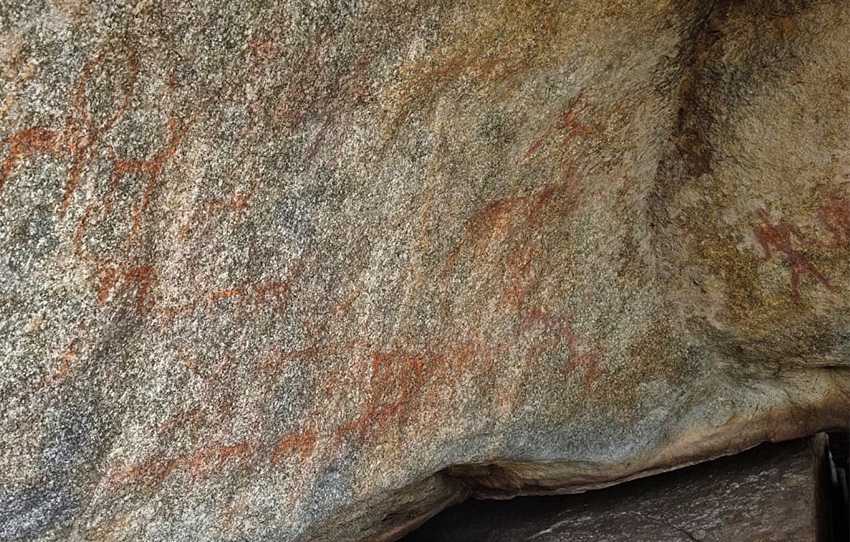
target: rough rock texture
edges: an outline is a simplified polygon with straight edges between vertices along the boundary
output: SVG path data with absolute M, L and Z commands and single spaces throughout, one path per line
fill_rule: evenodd
M 0 540 L 214 540 L 357 541 L 396 538 L 441 508 L 468 495 L 568 491 L 603 485 L 845 423 L 850 407 L 850 3 L 840 0 L 317 1 L 170 1 L 0 0 Z
M 828 537 L 829 525 L 822 502 L 827 491 L 829 470 L 824 461 L 824 438 L 777 444 L 768 444 L 741 454 L 666 474 L 580 495 L 556 497 L 529 497 L 506 501 L 468 501 L 437 516 L 406 538 L 404 542 L 779 542 L 809 542 L 844 539 Z

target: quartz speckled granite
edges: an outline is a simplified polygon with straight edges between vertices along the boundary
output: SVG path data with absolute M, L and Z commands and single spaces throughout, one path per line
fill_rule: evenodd
M 303 1 L 170 1 L 0 0 L 0 541 L 352 541 L 396 539 L 438 510 L 471 494 L 543 493 L 601 486 L 741 450 L 762 441 L 787 439 L 846 423 L 850 404 L 850 3 L 843 0 Z

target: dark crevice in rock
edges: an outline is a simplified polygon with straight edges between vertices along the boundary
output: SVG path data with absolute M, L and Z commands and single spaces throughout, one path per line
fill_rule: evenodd
M 518 497 L 549 497 L 590 492 L 594 494 L 603 490 L 664 477 L 675 476 L 677 472 L 689 472 L 692 468 L 704 469 L 716 462 L 733 461 L 736 454 L 747 458 L 754 448 L 790 446 L 790 444 L 762 444 L 798 439 L 824 431 L 844 432 L 846 428 L 846 417 L 844 410 L 824 407 L 824 411 L 833 411 L 831 416 L 805 416 L 801 410 L 800 415 L 807 418 L 806 422 L 790 425 L 780 419 L 764 419 L 754 425 L 732 424 L 706 440 L 671 442 L 653 458 L 648 458 L 641 468 L 636 465 L 596 465 L 576 461 L 542 462 L 507 460 L 494 460 L 488 463 L 460 464 L 447 467 L 421 483 L 400 490 L 397 494 L 409 497 L 417 493 L 416 486 L 435 485 L 451 489 L 451 497 L 428 505 L 423 498 L 415 512 L 406 514 L 403 521 L 399 521 L 399 514 L 385 513 L 380 538 L 365 537 L 361 540 L 391 541 L 413 531 L 446 508 L 470 499 L 491 500 L 509 500 Z M 721 442 L 726 444 L 724 448 L 718 446 Z
M 847 433 L 834 433 L 778 444 L 766 444 L 740 454 L 669 473 L 579 495 L 540 496 L 498 501 L 472 500 L 450 508 L 430 520 L 403 540 L 410 542 L 467 542 L 483 540 L 498 542 L 519 540 L 543 542 L 614 540 L 705 541 L 734 540 L 774 540 L 847 541 L 846 482 L 839 482 L 847 468 Z
M 819 525 L 821 529 L 821 540 L 845 541 L 850 540 L 850 480 L 850 437 L 847 432 L 833 432 L 828 435 L 828 443 L 826 456 L 821 475 L 822 491 L 818 492 L 823 502 L 819 503 L 820 510 Z
M 731 0 L 715 0 L 706 5 L 703 13 L 693 25 L 690 36 L 685 40 L 677 63 L 682 71 L 678 92 L 678 105 L 673 133 L 671 138 L 678 158 L 681 162 L 685 173 L 691 178 L 710 172 L 713 152 L 708 136 L 713 120 L 713 115 L 704 98 L 708 76 L 706 72 L 713 48 L 719 38 L 723 15 L 726 11 Z
M 682 2 L 682 20 L 693 21 L 686 28 L 677 57 L 672 60 L 672 66 L 662 66 L 658 86 L 659 92 L 674 94 L 675 117 L 672 124 L 666 154 L 662 156 L 657 168 L 654 191 L 648 197 L 649 228 L 653 233 L 653 248 L 660 262 L 669 262 L 668 256 L 672 249 L 664 233 L 670 224 L 668 205 L 671 196 L 690 180 L 711 172 L 714 152 L 709 135 L 714 122 L 714 114 L 706 97 L 708 76 L 707 71 L 713 52 L 713 47 L 719 39 L 724 16 L 732 0 L 715 0 L 697 7 L 700 15 L 693 17 L 694 6 L 692 2 Z M 671 273 L 669 269 L 661 268 L 662 277 Z

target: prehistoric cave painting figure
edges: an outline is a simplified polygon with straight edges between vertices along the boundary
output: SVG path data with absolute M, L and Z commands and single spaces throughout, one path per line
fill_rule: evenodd
M 181 123 L 173 118 L 168 121 L 167 125 L 169 136 L 165 145 L 148 159 L 138 160 L 133 160 L 114 158 L 113 165 L 113 171 L 110 181 L 110 198 L 124 177 L 138 175 L 147 178 L 142 193 L 141 200 L 132 212 L 132 235 L 136 235 L 140 232 L 142 216 L 147 209 L 160 181 L 163 170 L 166 164 L 175 154 L 181 142 L 191 125 L 191 121 Z
M 104 139 L 126 114 L 133 96 L 140 68 L 140 58 L 135 50 L 102 51 L 86 62 L 70 95 L 69 107 L 64 126 L 59 130 L 37 127 L 20 130 L 6 137 L 2 146 L 7 148 L 7 153 L 0 166 L 0 192 L 6 186 L 16 167 L 22 160 L 44 154 L 54 155 L 70 161 L 58 211 L 60 217 L 65 215 L 81 182 L 85 169 L 97 155 Z M 146 180 L 142 190 L 141 201 L 133 208 L 131 236 L 139 233 L 142 217 L 156 189 L 166 163 L 175 153 L 192 122 L 180 123 L 173 119 L 168 122 L 169 137 L 164 146 L 147 160 L 121 160 L 112 148 L 113 170 L 107 195 L 101 201 L 90 204 L 84 211 L 75 230 L 73 241 L 76 256 L 94 268 L 98 283 L 96 297 L 98 304 L 103 305 L 118 291 L 136 290 L 136 309 L 143 313 L 152 306 L 151 290 L 156 281 L 156 270 L 146 263 L 135 260 L 128 254 L 111 259 L 89 254 L 85 249 L 83 240 L 89 227 L 98 219 L 102 220 L 113 211 L 114 193 L 123 177 L 132 175 L 141 176 Z M 98 116 L 95 111 L 91 87 L 101 77 L 107 77 L 110 63 L 122 69 L 128 74 L 116 83 L 117 96 L 109 108 Z
M 318 440 L 318 433 L 314 430 L 310 429 L 306 429 L 301 431 L 288 433 L 280 437 L 272 450 L 270 460 L 272 464 L 276 465 L 286 460 L 296 456 L 302 462 L 307 461 L 314 451 Z
M 478 210 L 467 220 L 462 238 L 448 254 L 441 273 L 444 278 L 456 268 L 463 254 L 477 261 L 496 247 L 505 254 L 501 261 L 506 279 L 500 296 L 508 308 L 520 310 L 539 279 L 536 263 L 541 250 L 534 234 L 547 224 L 556 223 L 573 213 L 580 202 L 584 189 L 568 156 L 564 153 L 558 160 L 560 168 L 557 180 L 536 189 L 529 194 L 503 197 L 490 202 Z M 534 141 L 518 162 L 524 163 L 536 156 L 547 143 L 561 135 L 559 148 L 563 151 L 570 147 L 576 137 L 591 136 L 594 128 L 580 119 L 581 113 L 589 106 L 584 94 L 580 93 L 569 101 L 550 126 Z
M 782 254 L 791 271 L 791 281 L 792 298 L 796 303 L 800 303 L 800 283 L 803 275 L 809 274 L 828 289 L 832 289 L 830 281 L 819 271 L 815 267 L 804 253 L 794 247 L 793 239 L 801 244 L 806 241 L 796 226 L 783 220 L 773 223 L 766 209 L 760 209 L 758 213 L 761 223 L 754 228 L 755 236 L 764 252 L 766 261 L 770 259 L 775 252 Z
M 57 154 L 59 137 L 56 131 L 38 127 L 34 127 L 18 131 L 13 133 L 0 142 L 0 147 L 4 146 L 8 148 L 7 154 L 0 167 L 0 194 L 2 194 L 5 185 L 19 162 L 39 154 Z
M 9 149 L 0 167 L 0 194 L 20 161 L 42 154 L 62 156 L 71 161 L 59 209 L 60 216 L 64 216 L 79 185 L 84 169 L 94 156 L 104 136 L 110 132 L 126 112 L 136 84 L 140 65 L 138 55 L 135 51 L 129 50 L 124 58 L 118 54 L 118 59 L 126 66 L 128 75 L 121 88 L 120 96 L 110 115 L 98 123 L 94 117 L 87 95 L 88 84 L 95 78 L 95 71 L 106 63 L 106 52 L 101 52 L 85 63 L 70 98 L 69 112 L 63 128 L 58 130 L 41 127 L 32 127 L 17 131 L 6 137 L 1 144 Z
M 305 163 L 312 163 L 320 151 L 328 146 L 327 139 L 337 137 L 332 128 L 334 123 L 348 108 L 362 106 L 373 100 L 373 90 L 369 82 L 369 66 L 373 60 L 368 53 L 359 54 L 348 63 L 341 67 L 343 73 L 337 74 L 329 69 L 330 65 L 323 60 L 329 42 L 333 36 L 328 32 L 306 47 L 298 49 L 298 57 L 292 60 L 292 66 L 312 66 L 318 69 L 295 69 L 282 85 L 271 88 L 260 89 L 247 105 L 249 113 L 261 123 L 266 114 L 276 127 L 291 135 L 304 130 L 307 125 L 316 124 L 314 134 L 304 148 Z M 273 63 L 280 52 L 280 47 L 272 38 L 248 41 L 252 68 L 256 71 Z
M 38 380 L 38 384 L 34 386 L 34 389 L 41 390 L 46 387 L 58 386 L 66 382 L 79 368 L 80 357 L 80 338 L 74 338 L 57 358 L 53 369 Z
M 277 370 L 285 364 L 294 363 L 311 364 L 330 355 L 356 360 L 350 365 L 325 371 L 317 388 L 318 396 L 323 398 L 314 404 L 314 410 L 306 416 L 307 420 L 327 418 L 327 411 L 336 409 L 336 402 L 346 395 L 352 385 L 361 389 L 355 411 L 339 424 L 329 427 L 311 429 L 317 433 L 326 433 L 336 445 L 363 444 L 395 434 L 396 429 L 403 431 L 437 417 L 444 408 L 447 398 L 456 397 L 463 400 L 458 386 L 469 379 L 486 378 L 491 375 L 495 361 L 499 357 L 496 350 L 503 353 L 509 350 L 502 346 L 495 348 L 472 338 L 443 345 L 436 349 L 397 348 L 375 349 L 373 345 L 360 341 L 331 344 L 324 348 L 308 348 L 295 352 L 273 352 L 274 359 L 263 358 L 260 363 L 261 370 L 266 370 L 269 360 L 273 365 L 272 370 Z M 300 441 L 287 441 L 287 451 L 292 451 L 290 444 Z
M 535 259 L 539 254 L 541 250 L 538 242 L 531 246 L 523 246 L 509 254 L 505 266 L 506 284 L 502 297 L 509 308 L 519 311 L 524 307 L 530 294 L 540 282 L 539 274 L 533 265 Z
M 144 461 L 111 469 L 106 478 L 108 487 L 115 492 L 125 487 L 138 485 L 151 489 L 156 488 L 172 476 L 181 473 L 190 476 L 192 481 L 200 481 L 214 475 L 221 475 L 228 468 L 248 468 L 259 447 L 254 441 L 243 440 L 231 444 L 217 443 L 200 446 L 186 453 L 173 455 L 163 454 L 156 455 Z
M 576 97 L 572 98 L 556 120 L 556 122 L 544 131 L 529 147 L 523 156 L 521 162 L 526 162 L 538 153 L 547 141 L 557 134 L 562 136 L 562 146 L 567 147 L 572 140 L 577 136 L 588 136 L 592 134 L 593 130 L 591 126 L 579 120 L 579 112 L 583 110 L 587 105 L 587 101 L 583 93 L 579 93 Z
M 113 171 L 106 196 L 101 201 L 97 201 L 87 206 L 76 228 L 74 238 L 75 254 L 82 260 L 94 266 L 99 278 L 97 297 L 98 305 L 104 306 L 115 291 L 136 289 L 136 299 L 135 308 L 140 313 L 144 313 L 153 308 L 155 302 L 151 294 L 157 280 L 157 272 L 154 267 L 142 261 L 137 261 L 128 253 L 116 259 L 102 257 L 90 254 L 85 248 L 83 240 L 88 229 L 93 223 L 99 210 L 99 218 L 103 220 L 113 212 L 115 195 L 123 176 L 140 175 L 146 180 L 142 193 L 141 200 L 131 213 L 132 227 L 128 236 L 125 250 L 129 251 L 134 237 L 140 234 L 143 213 L 147 208 L 154 192 L 165 164 L 175 153 L 190 124 L 178 125 L 176 121 L 171 120 L 168 124 L 170 136 L 166 144 L 149 159 L 141 160 L 127 160 L 117 158 L 113 149 Z
M 563 369 L 566 375 L 578 370 L 583 370 L 583 381 L 586 387 L 592 386 L 605 371 L 604 367 L 599 366 L 602 360 L 602 351 L 592 345 L 584 345 L 575 331 L 570 318 L 548 312 L 540 308 L 527 311 L 522 318 L 521 327 L 523 331 L 530 331 L 541 328 L 545 333 L 542 340 L 538 341 L 538 345 L 532 348 L 534 357 L 539 357 L 543 352 L 557 347 L 557 343 L 563 343 L 567 348 L 568 356 Z
M 85 167 L 95 156 L 102 140 L 117 124 L 125 116 L 134 93 L 140 68 L 139 54 L 131 48 L 126 54 L 125 63 L 128 75 L 122 86 L 119 102 L 101 123 L 97 123 L 92 112 L 91 99 L 87 97 L 87 89 L 90 82 L 94 79 L 93 70 L 104 65 L 105 53 L 101 52 L 85 64 L 78 80 L 76 88 L 72 96 L 70 111 L 66 120 L 64 139 L 72 162 L 65 185 L 60 207 L 60 215 L 64 216 L 79 185 Z
M 131 265 L 127 266 L 105 265 L 99 268 L 99 283 L 97 295 L 97 303 L 101 306 L 105 305 L 112 295 L 121 292 L 130 292 L 135 291 L 135 307 L 138 312 L 143 314 L 153 307 L 154 301 L 151 296 L 152 289 L 156 283 L 156 270 L 150 265 Z
M 113 212 L 115 204 L 115 195 L 125 177 L 140 176 L 145 180 L 142 191 L 141 200 L 133 209 L 131 214 L 132 228 L 127 240 L 128 248 L 132 238 L 140 233 L 143 214 L 147 209 L 159 183 L 164 167 L 175 153 L 181 141 L 191 125 L 191 122 L 182 123 L 170 118 L 167 125 L 169 137 L 164 146 L 147 159 L 139 160 L 131 160 L 119 158 L 115 150 L 110 148 L 113 161 L 107 192 L 101 201 L 95 201 L 87 206 L 77 226 L 75 234 L 75 245 L 77 256 L 85 259 L 82 244 L 82 240 L 88 229 L 98 221 L 104 220 Z
M 353 420 L 339 427 L 336 435 L 341 438 L 349 436 L 362 439 L 388 424 L 390 420 L 402 418 L 405 411 L 416 395 L 416 391 L 424 384 L 426 367 L 429 361 L 423 356 L 395 351 L 373 353 L 370 363 L 371 385 L 369 398 L 358 416 Z
M 201 482 L 213 476 L 223 476 L 232 470 L 253 468 L 259 458 L 266 459 L 272 467 L 280 467 L 286 460 L 294 460 L 302 463 L 309 461 L 316 449 L 319 434 L 313 429 L 303 429 L 282 435 L 271 445 L 263 443 L 261 439 L 243 439 L 230 442 L 199 442 L 197 446 L 186 452 L 173 454 L 167 452 L 156 454 L 142 461 L 129 464 L 112 466 L 107 475 L 107 485 L 113 491 L 120 491 L 128 486 L 140 486 L 150 489 L 156 488 L 173 476 L 183 475 L 190 483 Z

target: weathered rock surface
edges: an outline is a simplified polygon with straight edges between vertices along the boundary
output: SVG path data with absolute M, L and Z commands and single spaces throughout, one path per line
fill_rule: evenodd
M 0 540 L 375 540 L 396 538 L 441 508 L 472 493 L 537 493 L 600 486 L 845 423 L 850 407 L 850 47 L 850 4 L 845 1 L 718 0 L 522 2 L 342 1 L 297 2 L 0 0 Z
M 779 444 L 768 444 L 735 456 L 589 493 L 556 497 L 529 497 L 505 501 L 468 501 L 437 516 L 406 538 L 404 542 L 681 542 L 810 542 L 842 539 L 829 536 L 830 526 L 825 503 L 829 474 L 825 464 L 823 437 Z

